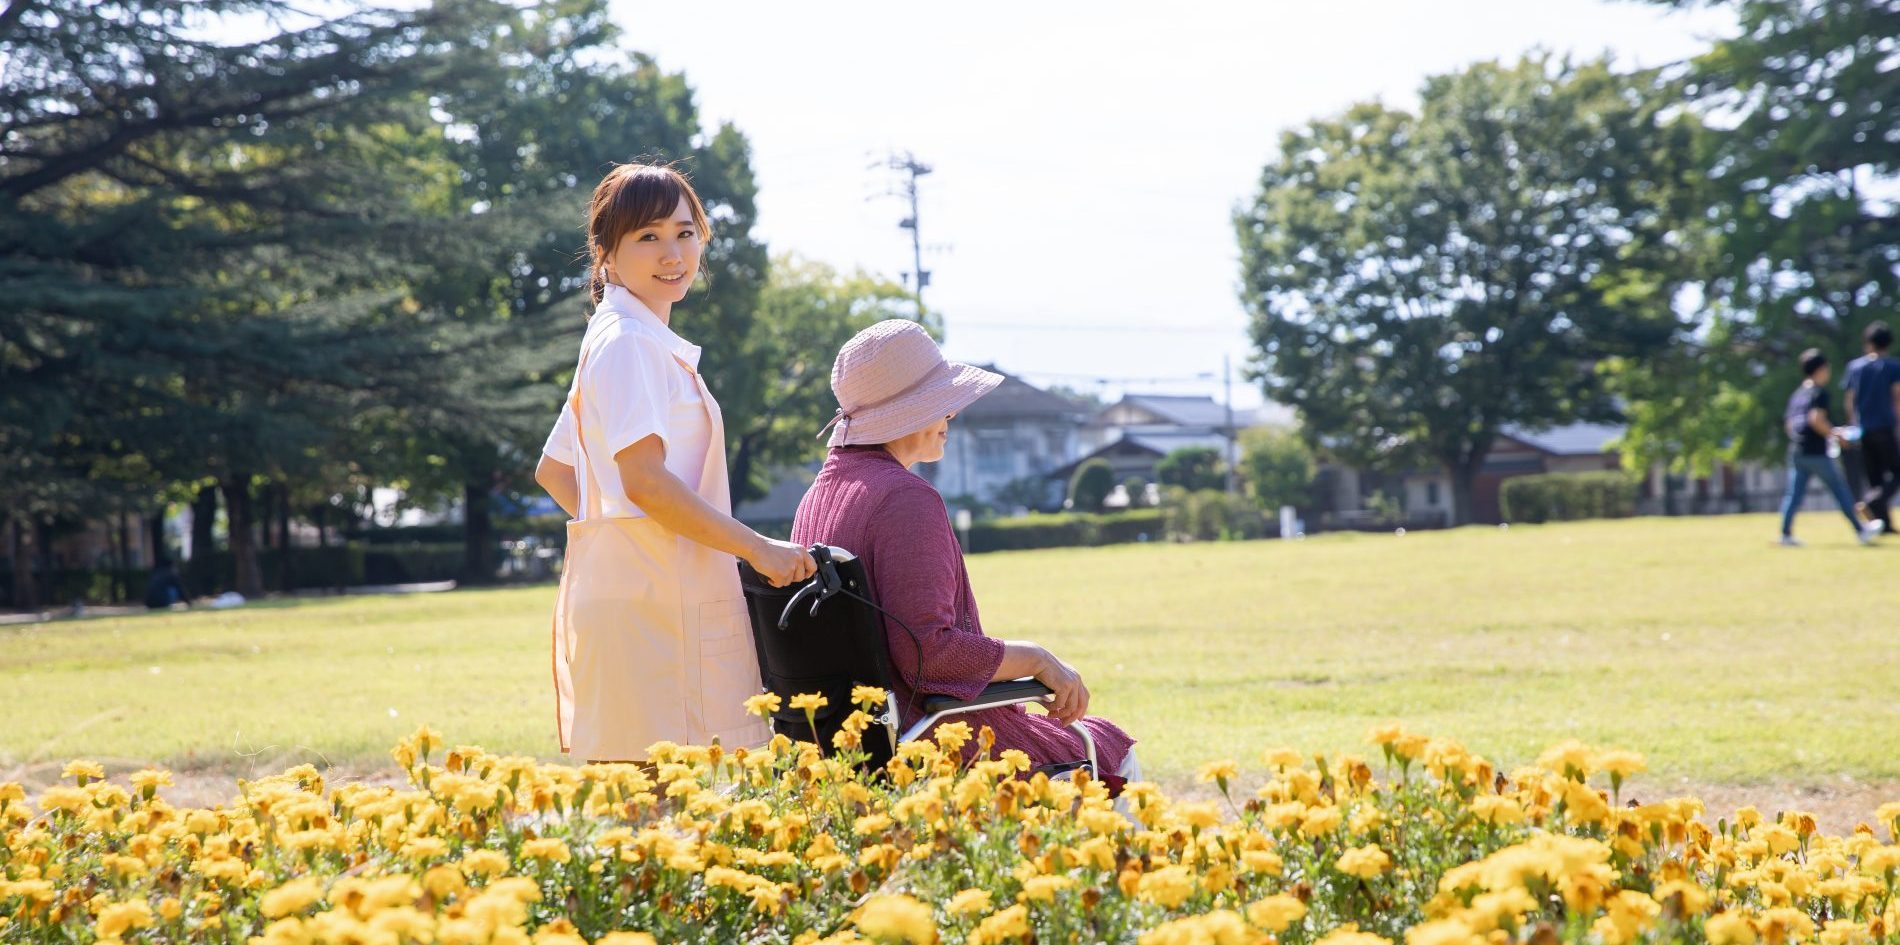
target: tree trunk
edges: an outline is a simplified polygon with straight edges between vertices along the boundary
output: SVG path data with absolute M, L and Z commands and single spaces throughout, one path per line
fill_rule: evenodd
M 54 603 L 52 597 L 56 590 L 54 562 L 52 553 L 53 535 L 50 521 L 42 519 L 34 523 L 33 548 L 38 565 L 36 578 L 38 591 L 34 599 Z
M 249 475 L 234 475 L 220 482 L 226 506 L 229 526 L 229 543 L 234 562 L 235 590 L 248 599 L 259 599 L 264 595 L 264 590 L 257 550 L 252 498 L 249 492 Z
M 151 551 L 150 565 L 155 568 L 161 563 L 172 561 L 171 549 L 167 545 L 165 531 L 165 509 L 161 510 L 145 517 L 145 524 Z
M 113 526 L 112 544 L 114 555 L 114 574 L 111 583 L 111 603 L 122 604 L 128 595 L 126 574 L 130 568 L 130 530 L 129 517 L 121 504 Z
M 1461 463 L 1447 464 L 1447 470 L 1452 482 L 1452 507 L 1449 525 L 1454 527 L 1470 524 L 1474 519 L 1475 510 L 1474 489 L 1477 470 L 1473 464 Z
M 14 517 L 12 521 L 11 549 L 12 569 L 12 599 L 14 608 L 22 610 L 36 610 L 41 606 L 37 583 L 33 579 L 33 546 L 31 525 L 21 517 Z
M 755 452 L 753 437 L 749 434 L 740 437 L 736 448 L 731 455 L 731 461 L 729 465 L 729 490 L 731 506 L 735 511 L 745 499 L 750 486 L 750 481 Z
M 288 483 L 278 483 L 274 492 L 274 508 L 276 523 L 276 543 L 278 550 L 277 586 L 279 590 L 287 593 L 292 590 L 295 571 L 291 558 L 290 509 L 290 489 Z
M 216 592 L 219 579 L 215 558 L 216 550 L 214 528 L 218 502 L 218 494 L 216 486 L 206 486 L 199 489 L 191 503 L 191 525 L 188 564 L 184 571 L 188 594 L 207 595 Z
M 482 585 L 494 583 L 497 567 L 495 542 L 490 503 L 490 478 L 484 475 L 471 476 L 464 486 L 465 512 L 464 516 L 465 558 L 461 580 L 463 584 Z

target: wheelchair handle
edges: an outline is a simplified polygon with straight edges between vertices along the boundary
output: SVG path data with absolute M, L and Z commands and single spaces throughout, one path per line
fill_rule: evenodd
M 846 550 L 822 544 L 814 544 L 809 549 L 816 567 L 815 575 L 797 590 L 781 613 L 777 625 L 781 631 L 787 630 L 794 610 L 807 599 L 812 599 L 808 614 L 815 617 L 822 604 L 842 590 L 842 580 L 835 569 L 838 563 L 852 561 L 856 557 Z

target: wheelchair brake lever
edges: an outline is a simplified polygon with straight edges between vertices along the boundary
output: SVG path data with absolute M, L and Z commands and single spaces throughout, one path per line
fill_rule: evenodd
M 808 614 L 814 618 L 823 603 L 842 591 L 842 580 L 837 573 L 835 561 L 831 555 L 829 547 L 821 544 L 815 544 L 810 549 L 816 569 L 813 577 L 795 593 L 782 612 L 777 625 L 781 631 L 788 629 L 792 612 L 807 597 L 813 598 Z

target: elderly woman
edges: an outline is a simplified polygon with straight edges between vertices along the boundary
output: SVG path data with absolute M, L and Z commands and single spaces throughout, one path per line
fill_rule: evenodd
M 1088 716 L 1089 693 L 1077 671 L 1037 643 L 994 639 L 984 633 L 962 556 L 939 493 L 910 466 L 943 458 L 949 419 L 1003 381 L 1001 375 L 946 360 L 933 339 L 916 323 L 889 319 L 865 329 L 843 346 L 832 371 L 832 388 L 841 406 L 830 425 L 829 455 L 797 511 L 791 538 L 797 544 L 825 543 L 849 550 L 861 558 L 878 602 L 902 623 L 883 618 L 903 723 L 919 718 L 917 693 L 972 699 L 993 681 L 1034 676 L 1055 691 L 1048 715 L 1032 714 L 1021 704 L 959 716 L 995 732 L 995 750 L 1020 749 L 1038 766 L 1066 764 L 1087 757 L 1081 737 L 1067 726 L 1079 721 L 1092 734 L 1102 774 L 1132 780 L 1139 776 L 1129 735 L 1108 720 Z

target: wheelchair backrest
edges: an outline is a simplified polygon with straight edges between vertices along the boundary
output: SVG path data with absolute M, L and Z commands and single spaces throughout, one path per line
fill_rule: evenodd
M 809 602 L 802 599 L 790 614 L 784 630 L 778 624 L 800 586 L 773 587 L 743 561 L 739 565 L 761 679 L 766 690 L 780 696 L 782 705 L 774 720 L 774 730 L 801 733 L 806 729 L 804 711 L 790 709 L 791 698 L 802 693 L 821 693 L 827 698 L 827 706 L 816 713 L 818 731 L 810 734 L 828 753 L 831 748 L 829 736 L 852 710 L 850 698 L 854 686 L 870 686 L 889 691 L 891 675 L 883 627 L 875 609 L 843 592 L 827 599 L 812 613 Z M 844 590 L 874 600 L 862 561 L 852 558 L 831 562 Z

